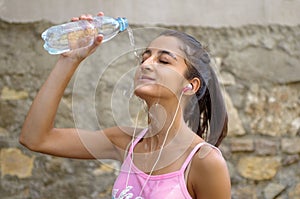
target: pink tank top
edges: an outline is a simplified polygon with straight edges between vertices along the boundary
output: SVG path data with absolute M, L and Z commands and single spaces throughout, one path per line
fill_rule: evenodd
M 184 177 L 184 173 L 189 163 L 194 155 L 203 144 L 209 144 L 204 142 L 199 144 L 194 148 L 185 161 L 182 166 L 180 170 L 166 174 L 150 176 L 137 168 L 132 161 L 131 155 L 135 146 L 139 141 L 146 133 L 147 129 L 144 129 L 140 134 L 131 146 L 125 159 L 121 167 L 120 173 L 115 182 L 112 192 L 112 199 L 157 199 L 161 198 L 168 199 L 192 199 L 187 189 L 186 183 Z

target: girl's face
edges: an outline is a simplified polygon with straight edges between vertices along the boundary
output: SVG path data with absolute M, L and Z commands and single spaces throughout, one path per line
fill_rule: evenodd
M 183 77 L 187 69 L 184 58 L 184 54 L 179 48 L 181 44 L 177 38 L 169 36 L 160 36 L 151 42 L 147 49 L 143 52 L 142 57 L 142 61 L 140 65 L 137 69 L 135 76 L 135 94 L 140 97 L 144 99 L 151 98 L 168 98 L 172 96 L 177 96 L 181 93 L 184 86 L 188 84 L 188 81 Z

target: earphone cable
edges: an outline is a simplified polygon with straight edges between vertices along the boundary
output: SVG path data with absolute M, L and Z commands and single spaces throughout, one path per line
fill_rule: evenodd
M 157 165 L 162 153 L 162 151 L 166 142 L 169 132 L 172 126 L 175 121 L 175 119 L 179 109 L 181 100 L 184 92 L 181 92 L 181 94 L 178 101 L 178 105 L 177 105 L 173 119 L 172 119 L 171 123 L 168 128 L 162 145 L 159 152 L 158 156 L 152 168 L 149 173 L 145 182 L 139 194 L 140 197 L 142 193 L 153 172 L 155 167 L 157 166 L 155 165 Z M 133 152 L 131 153 L 133 154 Z M 131 156 L 133 157 L 133 155 Z M 132 160 L 133 162 L 133 159 Z
M 131 172 L 133 161 L 134 156 L 133 155 L 133 145 L 136 133 L 137 126 L 138 122 L 138 118 L 139 118 L 140 111 L 139 111 L 136 118 L 135 123 L 134 131 L 132 137 L 130 146 L 128 150 L 131 150 L 132 147 L 131 155 L 130 153 L 131 157 L 131 159 L 129 167 L 129 169 L 126 181 L 125 187 L 127 188 L 130 174 Z M 126 156 L 125 158 L 127 158 Z

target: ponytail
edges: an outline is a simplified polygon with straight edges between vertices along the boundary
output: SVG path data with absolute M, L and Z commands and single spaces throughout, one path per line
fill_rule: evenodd
M 210 56 L 201 43 L 191 36 L 181 32 L 170 30 L 160 34 L 166 36 L 174 36 L 182 42 L 182 46 L 181 50 L 186 54 L 185 61 L 188 68 L 185 75 L 186 80 L 190 80 L 196 77 L 201 81 L 201 85 L 193 98 L 189 101 L 184 110 L 184 118 L 195 133 L 212 145 L 219 146 L 224 137 L 226 137 L 227 133 L 228 118 L 223 98 L 217 77 L 210 65 Z

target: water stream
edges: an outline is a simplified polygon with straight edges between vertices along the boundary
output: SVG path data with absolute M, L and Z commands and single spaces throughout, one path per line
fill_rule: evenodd
M 130 42 L 130 44 L 132 48 L 134 55 L 136 58 L 138 62 L 139 64 L 140 62 L 140 58 L 137 51 L 134 37 L 133 33 L 133 29 L 132 31 L 131 27 L 128 26 L 127 30 Z

